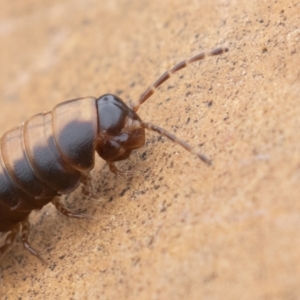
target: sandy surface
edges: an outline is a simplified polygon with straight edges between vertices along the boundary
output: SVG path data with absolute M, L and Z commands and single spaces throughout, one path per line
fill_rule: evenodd
M 133 179 L 116 178 L 99 157 L 92 174 L 99 201 L 84 198 L 78 189 L 64 200 L 70 209 L 83 211 L 98 219 L 92 222 L 71 220 L 59 215 L 50 204 L 31 216 L 32 230 L 30 238 L 33 246 L 40 251 L 48 265 L 44 266 L 24 249 L 19 239 L 1 261 L 0 299 L 290 299 L 300 299 L 300 70 L 300 37 L 299 0 L 260 1 L 187 1 L 181 0 L 159 1 L 2 1 L 0 13 L 0 56 L 1 134 L 36 113 L 48 110 L 61 101 L 82 96 L 116 93 L 126 101 L 134 100 L 164 71 L 183 59 L 218 46 L 228 46 L 229 53 L 195 64 L 175 75 L 140 109 L 139 114 L 144 120 L 158 124 L 186 140 L 213 159 L 213 166 L 209 167 L 179 147 L 153 133 L 147 133 L 147 146 L 133 154 L 129 161 L 118 164 L 124 169 L 133 169 L 137 172 Z

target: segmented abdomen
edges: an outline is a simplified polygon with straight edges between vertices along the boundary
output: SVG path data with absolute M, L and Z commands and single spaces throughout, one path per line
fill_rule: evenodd
M 81 174 L 90 171 L 94 165 L 94 157 L 98 126 L 96 102 L 94 97 L 66 101 L 58 105 L 50 112 L 37 114 L 22 124 L 5 133 L 1 138 L 0 157 L 0 232 L 9 231 L 14 226 L 28 216 L 33 209 L 39 209 L 52 200 L 55 196 L 72 192 L 80 184 Z

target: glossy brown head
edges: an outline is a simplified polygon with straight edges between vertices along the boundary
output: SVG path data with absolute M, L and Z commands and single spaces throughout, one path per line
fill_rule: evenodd
M 141 121 L 140 117 L 117 96 L 112 94 L 105 94 L 97 99 L 98 121 L 98 133 L 96 149 L 100 157 L 109 162 L 120 161 L 128 158 L 133 150 L 144 146 L 145 142 L 145 129 L 140 126 Z

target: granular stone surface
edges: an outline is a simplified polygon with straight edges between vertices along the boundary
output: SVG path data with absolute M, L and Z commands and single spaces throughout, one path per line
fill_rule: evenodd
M 94 217 L 93 221 L 71 220 L 59 215 L 51 204 L 31 214 L 31 243 L 47 262 L 46 266 L 24 249 L 19 238 L 1 260 L 0 299 L 9 299 L 250 299 L 300 299 L 300 293 L 300 75 L 300 35 L 299 2 L 291 0 L 265 1 L 194 1 L 190 0 L 144 1 L 129 0 L 95 1 L 43 1 L 27 0 L 23 1 L 2 1 L 0 13 L 0 29 L 1 45 L 0 56 L 1 134 L 37 113 L 50 110 L 58 103 L 73 98 L 115 93 L 127 102 L 136 101 L 142 92 L 166 70 L 182 60 L 220 46 L 228 47 L 230 52 L 195 63 L 171 77 L 138 111 L 142 119 L 165 128 L 188 142 L 213 160 L 212 166 L 207 166 L 196 157 L 154 133 L 148 132 L 145 147 L 133 153 L 129 160 L 117 164 L 121 169 L 135 171 L 133 178 L 117 177 L 110 173 L 106 163 L 97 157 L 95 167 L 92 172 L 93 184 L 98 200 L 83 197 L 80 188 L 61 200 L 72 210 L 84 212 Z

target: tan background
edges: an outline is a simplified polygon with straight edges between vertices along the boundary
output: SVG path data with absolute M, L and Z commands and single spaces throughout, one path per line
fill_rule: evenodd
M 31 244 L 40 251 L 49 266 L 45 266 L 23 249 L 19 238 L 1 262 L 0 299 L 292 299 L 300 299 L 300 69 L 300 38 L 299 1 L 236 1 L 217 0 L 211 1 L 181 0 L 159 1 L 33 1 L 2 1 L 0 12 L 0 63 L 1 67 L 0 90 L 1 100 L 0 127 L 2 133 L 36 113 L 50 109 L 61 101 L 81 96 L 117 93 L 126 101 L 135 100 L 156 77 L 177 62 L 203 51 L 225 45 L 231 50 L 225 55 L 194 64 L 169 80 L 139 111 L 140 117 L 168 129 L 196 146 L 213 159 L 213 166 L 209 167 L 171 142 L 149 132 L 147 145 L 120 166 L 124 169 L 133 168 L 137 173 L 133 179 L 116 178 L 99 158 L 93 173 L 93 182 L 100 201 L 85 199 L 78 189 L 65 200 L 71 209 L 85 211 L 99 220 L 93 222 L 70 220 L 59 215 L 51 205 L 32 215 Z

